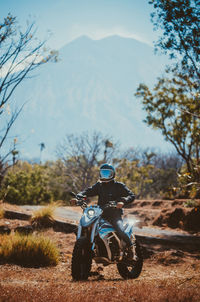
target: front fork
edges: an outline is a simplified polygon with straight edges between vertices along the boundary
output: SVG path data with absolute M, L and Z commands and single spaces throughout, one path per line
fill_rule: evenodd
M 94 250 L 95 244 L 94 240 L 97 226 L 98 222 L 98 221 L 99 220 L 95 221 L 92 225 L 87 228 L 87 232 L 88 231 L 86 235 L 88 237 L 90 237 L 90 242 L 92 247 L 92 251 Z M 83 229 L 84 229 L 81 224 L 80 222 L 78 226 L 77 238 L 78 240 L 81 236 L 85 236 L 84 232 L 83 234 Z

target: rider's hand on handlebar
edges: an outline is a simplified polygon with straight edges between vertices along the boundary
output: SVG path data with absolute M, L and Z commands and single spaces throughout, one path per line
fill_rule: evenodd
M 124 204 L 123 202 L 117 202 L 116 208 L 117 207 L 119 209 L 123 208 Z

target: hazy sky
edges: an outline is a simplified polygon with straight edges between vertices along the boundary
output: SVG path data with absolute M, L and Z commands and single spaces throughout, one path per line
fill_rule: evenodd
M 27 21 L 31 22 L 35 21 L 37 29 L 36 36 L 42 41 L 49 36 L 50 37 L 46 45 L 53 49 L 58 49 L 74 39 L 82 35 L 86 35 L 94 39 L 99 39 L 107 36 L 116 35 L 120 35 L 124 37 L 131 37 L 149 44 L 153 45 L 153 41 L 158 39 L 157 34 L 153 30 L 153 25 L 150 19 L 150 15 L 152 11 L 152 6 L 148 4 L 148 0 L 31 0 L 0 0 L 0 24 L 10 12 L 12 16 L 16 16 L 20 26 L 25 27 Z M 44 138 L 38 138 L 38 143 L 43 139 Z
M 97 39 L 110 35 L 116 34 L 128 37 L 132 37 L 150 44 L 156 39 L 155 31 L 153 33 L 153 26 L 150 20 L 150 15 L 152 7 L 148 4 L 148 0 L 32 0 L 0 0 L 0 16 L 1 20 L 10 12 L 12 15 L 17 17 L 20 25 L 25 24 L 25 20 L 34 20 L 38 28 L 37 36 L 41 39 L 44 39 L 47 35 L 48 31 L 51 32 L 51 37 L 48 43 L 49 47 L 58 49 L 68 42 L 81 35 L 88 35 L 92 38 Z

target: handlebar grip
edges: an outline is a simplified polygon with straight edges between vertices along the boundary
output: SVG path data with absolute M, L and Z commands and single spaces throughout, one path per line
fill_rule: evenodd
M 76 194 L 73 192 L 69 192 L 70 196 L 75 197 L 76 197 Z

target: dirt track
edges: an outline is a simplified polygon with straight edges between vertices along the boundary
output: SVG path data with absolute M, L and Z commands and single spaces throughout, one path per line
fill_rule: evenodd
M 169 245 L 162 245 L 158 243 L 146 244 L 142 243 L 144 255 L 144 264 L 142 272 L 138 279 L 125 281 L 119 275 L 114 265 L 103 268 L 100 274 L 97 273 L 97 267 L 94 263 L 92 270 L 93 274 L 89 277 L 89 281 L 85 282 L 73 282 L 71 276 L 70 267 L 72 250 L 75 240 L 75 234 L 66 234 L 49 229 L 44 234 L 56 242 L 61 253 L 60 262 L 56 267 L 44 268 L 26 268 L 15 265 L 5 264 L 0 266 L 0 302 L 15 301 L 13 302 L 25 301 L 29 302 L 46 301 L 50 302 L 59 301 L 75 302 L 84 301 L 88 302 L 93 301 L 102 302 L 107 301 L 142 302 L 159 301 L 180 302 L 199 301 L 200 293 L 200 255 L 199 250 L 193 251 L 185 251 Z M 17 225 L 28 224 L 28 221 L 7 220 L 0 220 L 0 224 L 9 225 L 13 228 Z M 142 216 L 142 208 L 135 205 L 135 207 L 127 210 L 129 212 L 138 210 Z M 151 207 L 149 204 L 145 206 L 145 212 L 149 206 L 149 212 L 151 212 Z M 179 229 L 175 229 L 181 233 L 187 233 Z M 150 226 L 150 220 L 148 220 Z
M 200 281 L 200 261 L 197 254 L 185 253 L 171 249 L 163 251 L 156 247 L 152 255 L 147 255 L 141 276 L 135 280 L 124 281 L 117 272 L 115 265 L 105 267 L 99 275 L 89 277 L 89 281 L 85 282 L 73 282 L 71 278 L 70 266 L 72 249 L 75 239 L 75 235 L 56 232 L 49 230 L 45 234 L 56 242 L 61 251 L 61 257 L 60 262 L 56 267 L 44 268 L 25 268 L 14 265 L 1 265 L 0 276 L 0 301 L 15 301 L 17 302 L 22 301 L 33 302 L 42 301 L 94 301 L 123 301 L 158 301 L 199 301 L 196 297 L 200 295 L 199 283 Z M 185 297 L 189 297 L 195 293 L 193 298 L 189 300 L 178 300 L 176 295 L 181 292 L 185 293 Z M 92 271 L 97 273 L 97 267 L 94 263 Z M 161 297 L 170 297 L 170 300 L 162 300 Z M 159 293 L 160 299 L 155 298 Z

